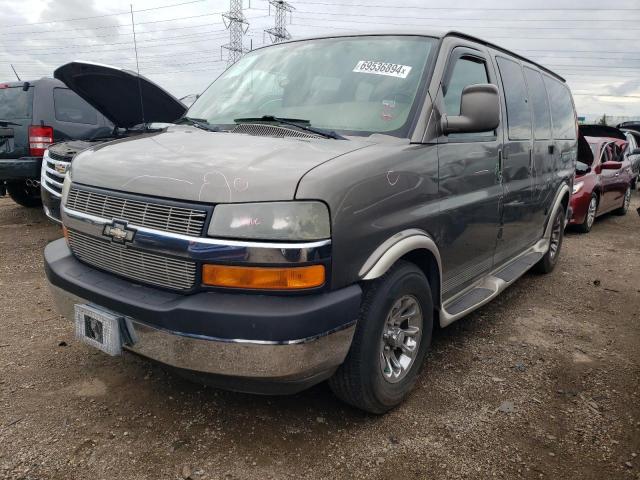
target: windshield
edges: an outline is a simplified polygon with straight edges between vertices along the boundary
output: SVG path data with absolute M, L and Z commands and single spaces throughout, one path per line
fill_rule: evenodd
M 266 115 L 283 118 L 308 120 L 312 126 L 354 135 L 369 135 L 377 132 L 406 137 L 415 107 L 415 102 L 427 62 L 436 42 L 435 38 L 406 36 L 362 36 L 311 40 L 282 44 L 250 52 L 218 78 L 200 97 L 188 111 L 187 116 L 205 120 L 212 124 L 233 124 L 236 118 L 258 118 Z

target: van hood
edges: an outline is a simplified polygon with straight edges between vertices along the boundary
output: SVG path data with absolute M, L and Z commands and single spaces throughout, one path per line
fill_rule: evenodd
M 375 143 L 364 139 L 350 140 L 284 138 L 255 136 L 222 132 L 209 132 L 189 126 L 172 126 L 159 133 L 144 134 L 134 138 L 118 140 L 99 145 L 79 153 L 74 159 L 71 170 L 74 183 L 126 192 L 195 202 L 218 203 L 287 200 L 294 199 L 298 183 L 307 171 L 327 161 Z
M 73 91 L 95 108 L 117 127 L 128 128 L 144 123 L 171 123 L 183 116 L 187 109 L 185 105 L 166 91 L 148 79 L 134 72 L 110 66 L 88 62 L 75 61 L 64 65 L 54 70 L 54 77 L 62 81 Z

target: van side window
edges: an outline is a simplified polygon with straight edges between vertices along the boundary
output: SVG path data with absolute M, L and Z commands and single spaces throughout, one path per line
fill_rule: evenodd
M 501 74 L 505 96 L 507 112 L 508 135 L 510 140 L 526 140 L 531 138 L 531 114 L 528 102 L 527 93 L 521 66 L 516 62 L 507 59 L 499 56 L 496 60 Z
M 485 62 L 478 58 L 474 57 L 460 57 L 455 62 L 444 97 L 445 111 L 448 116 L 455 116 L 460 115 L 462 90 L 470 85 L 491 83 L 489 81 Z M 453 140 L 458 138 L 479 137 L 492 137 L 496 134 L 493 130 L 488 132 L 466 134 L 450 134 L 448 139 Z
M 548 95 L 551 108 L 551 113 L 553 124 L 553 131 L 555 139 L 576 139 L 576 122 L 573 105 L 570 92 L 566 86 L 560 82 L 545 75 L 544 80 Z
M 551 139 L 551 119 L 548 100 L 541 73 L 525 66 L 524 71 L 525 77 L 527 84 L 531 108 L 533 112 L 534 138 L 538 140 L 545 139 Z
M 98 121 L 97 112 L 93 107 L 71 90 L 64 88 L 53 88 L 54 111 L 55 118 L 59 121 L 76 123 L 97 125 Z

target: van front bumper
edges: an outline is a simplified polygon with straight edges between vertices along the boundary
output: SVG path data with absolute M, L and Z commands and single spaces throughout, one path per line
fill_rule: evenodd
M 73 320 L 75 304 L 92 304 L 123 316 L 126 320 L 129 341 L 123 345 L 124 349 L 189 373 L 209 374 L 203 381 L 228 389 L 260 393 L 291 393 L 304 389 L 329 377 L 344 360 L 351 345 L 360 303 L 361 288 L 357 285 L 327 293 L 287 297 L 240 293 L 203 292 L 190 295 L 181 295 L 133 283 L 87 266 L 74 258 L 62 238 L 51 243 L 45 248 L 45 269 L 57 305 L 61 314 Z
M 38 179 L 39 181 L 40 176 L 42 157 L 24 157 L 16 159 L 0 159 L 0 180 L 13 180 Z

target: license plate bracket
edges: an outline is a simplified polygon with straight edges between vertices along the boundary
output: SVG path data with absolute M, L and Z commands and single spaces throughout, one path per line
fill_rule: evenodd
M 74 305 L 75 327 L 75 331 L 76 337 L 83 342 L 112 356 L 116 356 L 122 354 L 122 347 L 123 339 L 121 329 L 121 316 L 91 305 L 81 304 Z

